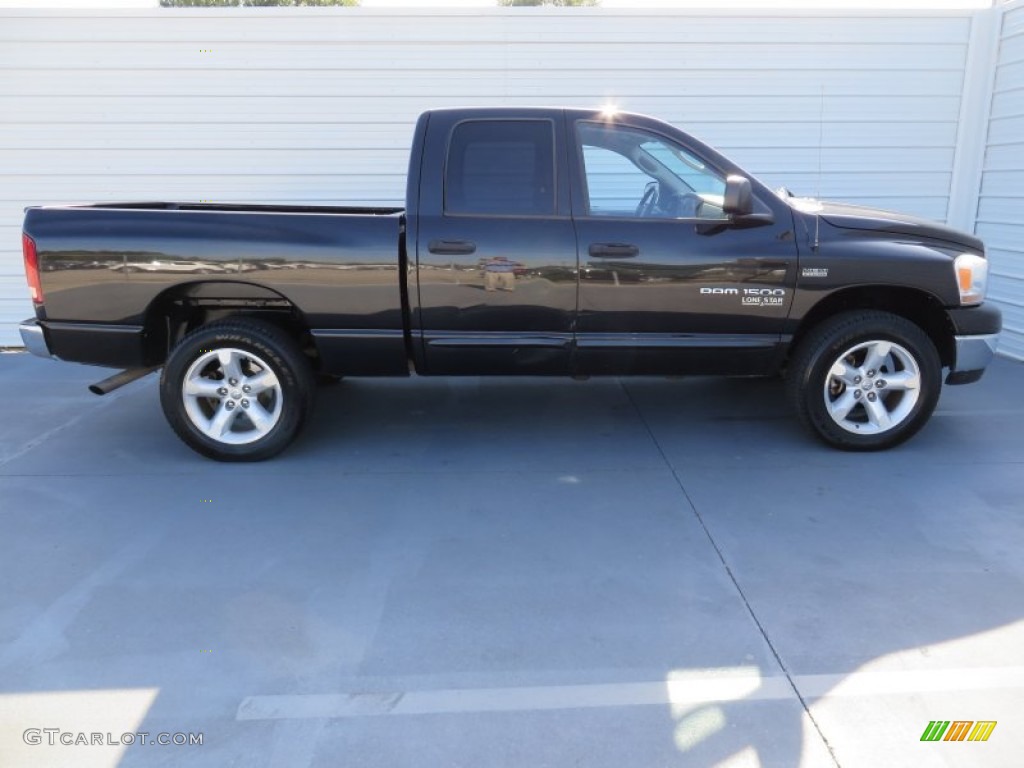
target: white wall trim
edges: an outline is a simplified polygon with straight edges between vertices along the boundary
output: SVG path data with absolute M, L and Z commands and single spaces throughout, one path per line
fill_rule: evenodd
M 946 223 L 954 228 L 974 232 L 986 150 L 1000 42 L 1004 5 L 976 12 L 972 20 L 961 102 Z

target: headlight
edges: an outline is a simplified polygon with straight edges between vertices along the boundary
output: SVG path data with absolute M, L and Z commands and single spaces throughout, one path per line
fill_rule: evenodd
M 976 254 L 965 253 L 958 256 L 954 262 L 954 266 L 962 305 L 979 304 L 984 301 L 987 287 L 988 263 L 986 259 Z

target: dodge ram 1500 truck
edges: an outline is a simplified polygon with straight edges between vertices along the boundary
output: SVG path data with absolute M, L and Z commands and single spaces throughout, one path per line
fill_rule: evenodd
M 317 376 L 499 375 L 786 375 L 788 397 L 805 427 L 834 447 L 857 450 L 883 449 L 908 439 L 928 420 L 945 383 L 976 382 L 993 356 L 1002 317 L 984 302 L 987 274 L 983 242 L 968 234 L 909 216 L 807 199 L 773 191 L 714 150 L 670 125 L 641 115 L 560 108 L 473 108 L 432 110 L 420 116 L 414 132 L 404 208 L 142 203 L 33 207 L 26 210 L 22 247 L 36 316 L 20 328 L 29 350 L 58 359 L 128 369 L 92 387 L 100 394 L 162 365 L 160 398 L 167 420 L 183 441 L 198 452 L 219 460 L 257 460 L 276 455 L 296 437 L 309 413 Z

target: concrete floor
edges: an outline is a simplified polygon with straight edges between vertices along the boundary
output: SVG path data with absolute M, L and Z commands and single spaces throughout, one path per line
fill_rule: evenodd
M 84 388 L 106 372 L 8 354 L 0 364 L 0 766 L 416 766 L 669 766 L 1018 767 L 1024 737 L 1024 366 L 1000 359 L 978 385 L 946 389 L 932 423 L 910 443 L 889 453 L 862 455 L 833 452 L 803 434 L 785 409 L 778 382 L 735 380 L 354 380 L 322 390 L 314 421 L 299 443 L 272 463 L 222 466 L 194 455 L 165 427 L 153 377 L 99 399 Z M 25 744 L 29 727 L 119 739 L 122 733 L 202 732 L 203 746 L 98 745 Z M 998 721 L 988 742 L 920 742 L 930 720 Z

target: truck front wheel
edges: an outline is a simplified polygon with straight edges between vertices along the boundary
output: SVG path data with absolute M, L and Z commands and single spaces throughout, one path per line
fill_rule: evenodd
M 241 318 L 221 321 L 204 326 L 187 335 L 172 351 L 163 370 L 160 386 L 161 405 L 168 421 L 178 436 L 198 453 L 222 461 L 255 461 L 270 458 L 285 449 L 298 434 L 312 405 L 314 387 L 311 367 L 294 342 L 278 327 L 256 320 Z
M 887 312 L 865 310 L 847 312 L 834 316 L 810 332 L 800 344 L 790 364 L 787 376 L 788 395 L 802 423 L 826 443 L 845 450 L 880 450 L 894 446 L 910 438 L 924 425 L 935 408 L 941 388 L 941 363 L 934 344 L 923 330 L 907 319 Z

